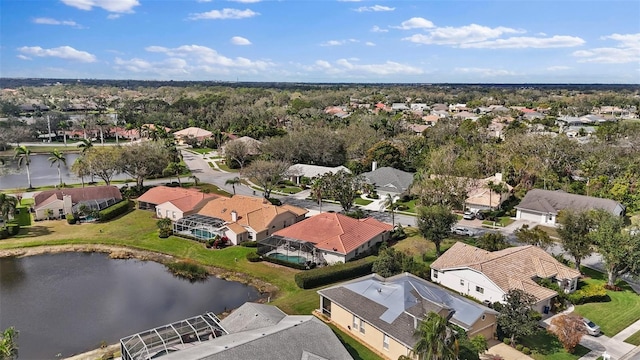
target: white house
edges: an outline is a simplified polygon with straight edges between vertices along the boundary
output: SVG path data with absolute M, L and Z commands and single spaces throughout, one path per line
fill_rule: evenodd
M 302 164 L 296 164 L 291 166 L 290 166 L 287 173 L 291 181 L 297 184 L 300 184 L 303 177 L 311 179 L 321 176 L 327 173 L 331 173 L 334 174 L 342 170 L 348 173 L 352 173 L 349 169 L 342 165 L 334 167 L 329 167 L 316 165 Z
M 582 211 L 585 210 L 602 209 L 619 216 L 623 215 L 625 210 L 625 206 L 613 200 L 567 193 L 562 191 L 554 191 L 538 189 L 533 189 L 528 192 L 516 208 L 516 219 L 525 220 L 542 224 L 555 225 L 557 220 L 557 215 L 561 210 L 570 209 Z
M 540 248 L 532 245 L 508 248 L 500 251 L 490 252 L 461 242 L 457 242 L 431 265 L 431 280 L 459 293 L 470 296 L 485 303 L 504 302 L 504 296 L 509 290 L 520 289 L 532 295 L 536 298 L 535 310 L 542 313 L 547 312 L 551 306 L 551 300 L 558 294 L 554 291 L 540 285 L 535 280 L 542 279 L 550 279 L 558 284 L 567 293 L 575 291 L 580 273 L 576 270 L 564 265 Z

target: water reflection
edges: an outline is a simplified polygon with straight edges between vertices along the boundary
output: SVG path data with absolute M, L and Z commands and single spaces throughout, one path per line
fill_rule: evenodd
M 65 253 L 44 255 L 17 259 L 11 258 L 0 259 L 0 328 L 15 326 L 20 332 L 19 342 L 21 359 L 33 359 L 52 358 L 59 353 L 64 357 L 98 347 L 101 342 L 115 343 L 122 337 L 150 328 L 186 318 L 209 311 L 217 313 L 240 306 L 243 302 L 257 300 L 259 295 L 255 289 L 239 283 L 213 278 L 206 281 L 193 283 L 176 278 L 160 264 L 135 260 L 113 260 L 102 254 Z M 22 276 L 16 282 L 15 273 L 12 269 L 21 269 Z

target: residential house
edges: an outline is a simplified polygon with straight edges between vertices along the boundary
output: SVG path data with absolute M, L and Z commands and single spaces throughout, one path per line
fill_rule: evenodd
M 537 301 L 533 309 L 543 314 L 549 311 L 552 299 L 557 295 L 556 291 L 547 288 L 538 284 L 535 280 L 548 279 L 558 284 L 566 293 L 574 292 L 577 288 L 577 284 L 580 273 L 576 270 L 566 266 L 542 249 L 532 245 L 513 247 L 494 252 L 490 252 L 458 241 L 449 249 L 431 264 L 431 280 L 461 294 L 472 297 L 488 304 L 498 302 L 505 303 L 504 295 L 513 289 L 519 289 L 534 296 Z
M 434 312 L 448 319 L 450 323 L 459 326 L 465 330 L 470 337 L 481 335 L 488 339 L 494 338 L 496 330 L 496 311 L 425 280 L 408 273 L 404 273 L 388 278 L 384 278 L 376 274 L 369 275 L 318 291 L 320 298 L 320 312 L 345 332 L 375 351 L 384 358 L 394 360 L 404 355 L 414 359 L 412 350 L 419 339 L 414 333 L 429 312 Z
M 389 239 L 392 228 L 390 224 L 383 223 L 373 218 L 355 219 L 339 213 L 321 213 L 280 230 L 273 232 L 273 237 L 280 238 L 294 242 L 303 242 L 312 244 L 315 248 L 315 254 L 322 262 L 330 264 L 346 262 L 374 247 L 378 243 Z
M 449 106 L 445 104 L 440 103 L 436 103 L 431 106 L 432 111 L 441 111 L 448 112 L 449 108 Z
M 436 115 L 426 115 L 428 116 L 423 116 L 422 119 L 427 125 L 433 126 L 443 117 Z
M 414 174 L 390 167 L 385 167 L 377 168 L 376 162 L 372 162 L 372 171 L 361 174 L 365 179 L 366 183 L 374 185 L 376 190 L 381 193 L 389 193 L 395 196 L 406 192 L 412 184 L 414 179 Z
M 419 136 L 424 132 L 424 130 L 428 129 L 432 125 L 419 124 L 415 124 L 409 123 L 411 124 L 405 124 L 405 128 L 410 131 Z
M 410 109 L 413 111 L 422 111 L 429 110 L 429 106 L 425 103 L 411 103 L 410 105 Z
M 35 220 L 54 219 L 59 219 L 63 218 L 68 214 L 75 214 L 84 211 L 102 210 L 121 201 L 122 196 L 118 188 L 114 186 L 91 186 L 93 187 L 75 188 L 66 188 L 42 191 L 34 196 L 34 204 Z
M 239 142 L 244 143 L 247 148 L 247 151 L 249 155 L 259 155 L 260 153 L 260 146 L 262 142 L 251 137 L 247 136 L 243 136 L 232 140 L 229 140 L 225 146 L 223 146 L 223 151 L 224 153 L 224 149 L 229 143 L 234 142 Z
M 400 112 L 408 110 L 410 110 L 410 108 L 404 103 L 392 103 L 391 110 L 395 112 Z
M 157 186 L 150 189 L 138 198 L 138 209 L 153 210 L 158 218 L 168 218 L 174 221 L 178 220 L 187 215 L 195 213 L 205 205 L 210 200 L 220 196 L 213 194 L 206 194 L 196 189 L 177 187 Z
M 513 188 L 504 181 L 501 173 L 496 173 L 495 175 L 482 179 L 477 180 L 473 179 L 467 188 L 467 197 L 465 201 L 465 207 L 471 211 L 486 210 L 491 210 L 499 208 L 503 202 L 507 200 L 511 195 Z M 492 187 L 493 186 L 503 185 L 502 186 L 503 191 L 496 192 Z
M 567 193 L 562 191 L 554 191 L 539 189 L 532 189 L 527 193 L 520 203 L 516 207 L 516 219 L 521 220 L 525 220 L 548 225 L 555 225 L 557 220 L 558 213 L 563 210 L 568 209 L 579 211 L 583 211 L 597 209 L 602 209 L 621 217 L 625 211 L 625 206 L 613 200 L 588 196 Z
M 159 357 L 168 360 L 234 360 L 238 359 L 293 360 L 352 360 L 352 357 L 330 327 L 314 316 L 310 315 L 287 315 L 279 309 L 271 305 L 252 303 L 246 303 L 221 320 L 211 313 L 152 329 L 124 338 L 120 341 L 122 358 L 128 360 Z M 148 341 L 154 337 L 162 341 Z
M 188 127 L 188 128 L 174 132 L 173 134 L 176 139 L 182 144 L 186 139 L 190 138 L 194 138 L 198 140 L 198 141 L 202 141 L 211 137 L 213 132 L 200 128 L 196 127 Z
M 323 175 L 327 173 L 335 174 L 340 171 L 344 171 L 348 173 L 352 173 L 349 169 L 342 165 L 334 167 L 328 167 L 316 165 L 302 164 L 296 164 L 289 167 L 287 173 L 291 181 L 297 184 L 301 183 L 302 178 L 307 178 L 312 179 Z
M 218 235 L 227 237 L 232 244 L 236 245 L 246 241 L 259 241 L 271 235 L 279 230 L 303 220 L 308 210 L 289 205 L 275 206 L 263 198 L 240 195 L 235 195 L 231 198 L 221 197 L 209 201 L 195 214 L 184 217 L 174 224 L 174 232 L 197 238 L 201 240 L 208 240 Z

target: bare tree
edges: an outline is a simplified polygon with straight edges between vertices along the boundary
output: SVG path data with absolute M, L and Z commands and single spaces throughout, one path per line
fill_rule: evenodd
M 285 177 L 290 166 L 290 164 L 286 162 L 277 160 L 277 161 L 258 160 L 253 162 L 244 169 L 243 175 L 253 181 L 258 185 L 263 188 L 265 198 L 268 199 L 270 196 L 272 191 L 281 180 Z

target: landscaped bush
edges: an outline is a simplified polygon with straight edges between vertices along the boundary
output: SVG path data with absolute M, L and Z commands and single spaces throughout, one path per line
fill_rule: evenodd
M 103 222 L 108 221 L 117 217 L 127 212 L 133 208 L 133 202 L 129 200 L 124 200 L 99 212 L 99 219 Z
M 192 262 L 184 261 L 178 261 L 176 262 L 168 263 L 166 265 L 170 272 L 176 276 L 188 279 L 192 281 L 201 280 L 208 278 L 208 272 L 204 267 Z
M 6 226 L 6 227 L 9 237 L 14 236 L 18 234 L 20 229 L 20 225 L 18 224 L 12 223 L 8 223 Z
M 511 343 L 511 342 L 510 338 L 506 337 L 503 339 L 503 343 L 507 345 L 510 345 Z
M 246 254 L 246 259 L 251 262 L 258 262 L 262 261 L 262 259 L 260 255 L 259 255 L 255 252 L 250 252 Z
M 75 218 L 73 214 L 67 214 L 66 217 L 67 223 L 72 225 L 77 223 L 77 219 Z
M 280 200 L 276 198 L 269 198 L 268 201 L 273 205 L 278 206 L 282 205 L 282 204 L 281 200 Z
M 392 231 L 391 236 L 391 240 L 394 241 L 398 241 L 406 238 L 407 236 L 402 225 L 398 224 L 398 226 Z
M 532 354 L 531 353 L 531 349 L 527 347 L 523 347 L 522 350 L 522 352 L 526 355 Z
M 596 302 L 604 302 L 609 299 L 605 288 L 603 284 L 590 284 L 581 288 L 573 293 L 568 295 L 568 300 L 572 303 L 576 305 L 587 303 Z
M 522 351 L 523 349 L 523 345 L 521 344 L 517 344 L 515 348 L 517 349 L 515 350 Z
M 305 272 L 301 272 L 295 275 L 295 281 L 298 286 L 303 289 L 309 289 L 339 281 L 351 279 L 371 273 L 371 270 L 376 257 L 369 257 L 356 261 L 313 269 Z
M 251 248 L 257 248 L 258 246 L 258 242 L 254 241 L 246 241 L 241 243 L 241 246 Z

